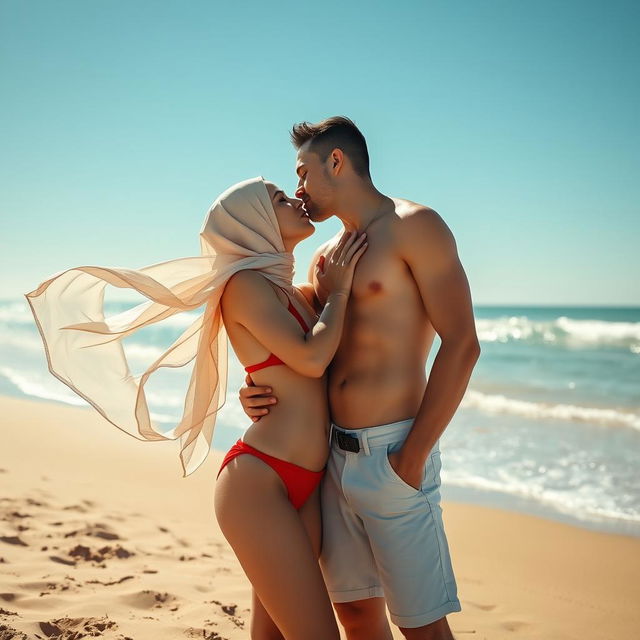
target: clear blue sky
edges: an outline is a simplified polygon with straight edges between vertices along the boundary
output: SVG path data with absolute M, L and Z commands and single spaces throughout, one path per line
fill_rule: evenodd
M 343 113 L 355 120 L 368 140 L 375 184 L 388 195 L 407 197 L 437 209 L 453 230 L 476 304 L 640 304 L 640 159 L 639 6 L 637 2 L 451 0 L 404 2 L 242 2 L 60 1 L 1 0 L 0 11 L 0 297 L 19 296 L 53 273 L 80 264 L 137 267 L 199 252 L 198 233 L 206 211 L 218 193 L 236 181 L 261 174 L 294 191 L 294 152 L 287 135 L 292 123 Z M 324 223 L 297 250 L 297 280 L 304 279 L 312 247 L 340 229 L 338 221 Z

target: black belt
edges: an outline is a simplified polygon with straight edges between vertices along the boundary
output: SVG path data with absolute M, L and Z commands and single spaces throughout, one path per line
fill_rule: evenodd
M 333 443 L 335 443 L 342 450 L 358 453 L 360 449 L 359 441 L 357 437 L 332 428 L 332 434 L 331 438 Z

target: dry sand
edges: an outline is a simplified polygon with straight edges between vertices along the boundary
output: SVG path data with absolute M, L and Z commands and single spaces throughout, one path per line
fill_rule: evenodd
M 194 475 L 182 479 L 176 442 L 142 443 L 113 427 L 92 410 L 0 396 L 0 638 L 53 638 L 73 640 L 94 636 L 124 640 L 203 638 L 210 640 L 248 638 L 250 586 L 216 524 L 212 506 L 212 488 L 222 454 L 215 451 Z M 640 539 L 596 533 L 537 518 L 489 508 L 446 502 L 443 510 L 463 611 L 448 617 L 457 640 L 541 639 L 634 640 L 640 637 Z M 393 638 L 403 638 L 396 628 Z

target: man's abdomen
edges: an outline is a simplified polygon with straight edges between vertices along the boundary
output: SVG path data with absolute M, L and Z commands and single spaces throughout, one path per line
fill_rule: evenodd
M 329 400 L 332 420 L 336 424 L 347 429 L 364 428 L 394 422 L 415 416 L 421 404 L 426 384 L 426 374 L 423 362 L 395 362 L 391 367 L 387 361 L 386 365 L 364 369 L 352 368 L 332 368 L 329 378 Z

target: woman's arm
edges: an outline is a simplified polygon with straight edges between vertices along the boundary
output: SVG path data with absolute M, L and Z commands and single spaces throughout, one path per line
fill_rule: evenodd
M 227 282 L 221 301 L 224 317 L 242 325 L 262 344 L 296 372 L 309 377 L 321 377 L 334 356 L 340 342 L 347 303 L 351 288 L 356 263 L 367 247 L 364 234 L 356 239 L 356 234 L 345 234 L 336 249 L 326 262 L 325 268 L 315 273 L 329 293 L 324 307 L 317 322 L 306 335 L 292 316 L 284 307 L 265 277 L 256 271 L 244 270 L 237 273 Z
M 337 292 L 330 295 L 317 323 L 306 336 L 299 324 L 283 305 L 267 280 L 258 271 L 244 270 L 235 274 L 227 283 L 221 302 L 224 317 L 242 325 L 266 348 L 279 357 L 284 363 L 297 372 L 308 377 L 321 377 L 334 355 L 341 337 L 349 292 Z

